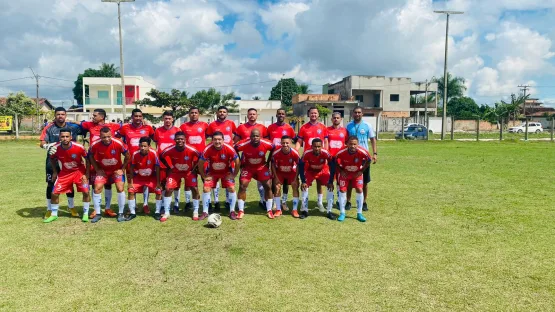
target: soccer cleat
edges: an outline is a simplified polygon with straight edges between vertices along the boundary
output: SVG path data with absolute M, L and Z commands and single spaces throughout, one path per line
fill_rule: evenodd
M 331 212 L 328 212 L 327 214 L 327 218 L 331 220 L 336 220 L 336 216 Z
M 297 210 L 293 210 L 292 212 L 292 216 L 295 218 L 299 218 L 299 214 Z
M 191 209 L 192 209 L 192 203 L 190 202 L 188 203 L 186 203 L 184 207 L 184 212 L 186 212 Z
M 84 213 L 82 217 L 82 222 L 87 222 L 89 221 L 89 217 L 88 215 Z
M 148 205 L 144 205 L 143 208 L 143 213 L 147 215 L 151 214 L 150 213 L 150 210 Z
M 339 218 L 338 216 L 337 221 L 343 222 L 344 221 L 346 217 L 344 213 L 340 213 Z
M 161 214 L 159 213 L 155 213 L 154 215 L 154 219 L 158 221 L 161 219 Z
M 243 219 L 244 215 L 244 211 L 239 211 L 237 215 L 237 219 Z
M 164 215 L 160 218 L 160 222 L 166 222 L 168 220 L 169 216 L 165 214 L 166 215 Z
M 289 210 L 289 208 L 286 203 L 282 203 L 282 210 L 286 212 L 290 211 Z
M 364 211 L 368 211 L 368 207 L 366 203 L 363 203 L 362 211 L 363 210 Z
M 89 218 L 92 219 L 96 216 L 96 211 L 94 210 L 90 213 Z
M 48 210 L 47 211 L 45 214 L 44 219 L 46 219 L 50 217 L 51 216 L 51 212 L 52 211 Z
M 198 211 L 194 211 L 196 212 L 193 212 L 193 215 L 192 220 L 195 221 L 199 221 L 199 216 Z
M 317 205 L 319 210 L 321 213 L 325 213 L 326 211 L 326 210 L 322 203 L 318 203 Z
M 132 214 L 128 215 L 125 219 L 125 221 L 130 221 L 136 218 L 136 214 Z
M 361 222 L 366 222 L 366 218 L 361 214 L 363 213 L 357 213 L 357 217 L 356 219 Z
M 351 203 L 349 202 L 347 202 L 345 206 L 345 210 L 350 210 L 351 208 Z
M 237 216 L 235 212 L 233 210 L 231 213 L 230 211 L 229 218 L 232 220 L 236 220 L 237 218 Z
M 269 210 L 268 212 L 267 210 L 267 217 L 270 219 L 274 219 L 274 215 L 272 211 L 273 210 Z
M 173 208 L 173 214 L 179 214 L 179 205 L 174 205 Z
M 280 210 L 278 210 L 272 214 L 274 214 L 274 217 L 278 217 L 282 216 L 282 211 Z
M 203 212 L 200 216 L 199 219 L 201 221 L 207 218 L 208 217 L 208 213 Z
M 215 202 L 214 208 L 214 212 L 218 213 L 222 210 L 220 208 L 220 204 L 218 201 L 216 204 Z
M 266 203 L 263 201 L 259 201 L 258 205 L 260 209 L 266 210 Z
M 125 217 L 124 217 L 123 213 L 119 213 L 121 214 L 118 214 L 117 219 L 118 222 L 123 222 L 125 221 Z
M 308 215 L 308 211 L 301 211 L 300 218 L 300 219 L 304 219 L 308 218 L 309 214 Z
M 43 223 L 50 223 L 58 219 L 58 216 L 55 216 L 51 215 L 51 216 L 44 220 L 43 219 Z
M 105 209 L 104 215 L 108 217 L 116 217 L 117 215 L 113 210 L 109 209 Z
M 96 215 L 92 218 L 91 219 L 91 223 L 96 223 L 100 221 L 102 217 L 101 216 L 99 213 L 98 215 Z
M 71 214 L 71 216 L 76 218 L 80 217 L 76 209 L 74 208 L 70 208 L 69 210 Z

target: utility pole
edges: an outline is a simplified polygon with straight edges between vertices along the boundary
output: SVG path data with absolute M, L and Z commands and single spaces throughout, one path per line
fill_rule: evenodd
M 283 78 L 285 74 L 282 74 L 282 78 L 280 80 L 280 98 L 281 104 L 283 107 Z
M 523 113 L 525 117 L 527 116 L 526 113 L 526 93 L 530 86 L 528 85 L 520 85 L 518 86 L 523 92 L 524 98 L 523 109 Z
M 448 74 L 447 70 L 448 58 L 448 41 L 449 23 L 449 19 L 450 15 L 455 14 L 465 14 L 461 11 L 434 11 L 434 13 L 446 14 L 446 26 L 445 49 L 444 73 L 444 81 L 443 108 L 442 127 L 441 136 L 441 140 L 444 140 L 444 135 L 445 137 L 447 123 L 446 122 L 447 100 L 447 94 Z
M 428 128 L 428 81 L 426 78 L 425 95 L 425 114 L 424 119 L 426 124 L 426 128 Z
M 35 126 L 33 123 L 33 131 L 38 130 L 40 130 L 40 126 L 39 113 L 40 107 L 39 88 L 39 80 L 40 76 L 36 74 L 35 73 L 33 69 L 29 66 L 30 71 L 31 70 L 36 81 L 36 107 L 37 127 L 35 130 Z

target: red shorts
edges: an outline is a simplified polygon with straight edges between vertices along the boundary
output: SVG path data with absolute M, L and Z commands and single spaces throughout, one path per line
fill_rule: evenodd
M 285 182 L 286 181 L 290 186 L 292 182 L 295 181 L 296 175 L 296 173 L 284 173 L 276 172 L 276 176 L 275 177 L 279 182 L 280 184 L 284 184 Z
M 271 173 L 268 167 L 266 166 L 261 166 L 263 167 L 255 168 L 249 168 L 247 167 L 242 169 L 240 175 L 240 181 L 249 181 L 252 179 L 254 179 L 258 181 L 266 181 L 271 179 Z
M 89 183 L 82 183 L 81 179 L 86 173 L 78 170 L 77 171 L 67 172 L 61 171 L 58 175 L 54 185 L 53 192 L 55 194 L 62 194 L 69 193 L 73 192 L 73 186 L 75 183 L 77 191 L 82 193 L 89 191 Z
M 119 175 L 114 172 L 105 172 L 106 176 L 95 175 L 94 184 L 101 184 L 105 185 L 108 184 L 124 182 L 124 177 L 123 175 Z
M 235 181 L 226 178 L 227 174 L 227 173 L 223 175 L 208 174 L 207 177 L 212 177 L 212 179 L 208 181 L 204 180 L 204 186 L 207 187 L 214 188 L 219 180 L 221 180 L 221 186 L 224 188 L 230 188 L 228 187 L 234 188 L 235 186 Z
M 133 187 L 128 190 L 129 193 L 142 193 L 144 190 L 144 188 L 148 188 L 149 193 L 161 194 L 161 190 L 156 188 L 156 181 L 155 177 L 150 179 L 133 179 L 133 183 L 132 186 Z
M 175 189 L 180 188 L 181 184 L 181 180 L 184 179 L 185 181 L 185 187 L 198 187 L 198 182 L 197 175 L 193 173 L 189 172 L 185 173 L 174 173 L 172 172 L 167 179 L 166 185 L 166 189 Z
M 330 177 L 330 173 L 327 169 L 323 171 L 315 172 L 309 171 L 305 171 L 306 184 L 310 187 L 315 179 L 317 181 L 322 185 L 327 185 L 329 181 Z
M 355 177 L 349 174 L 347 177 L 343 177 L 340 175 L 338 175 L 337 180 L 338 185 L 340 192 L 347 192 L 348 187 L 350 186 L 353 188 L 358 189 L 362 189 L 363 185 L 363 174 L 359 175 L 361 176 Z

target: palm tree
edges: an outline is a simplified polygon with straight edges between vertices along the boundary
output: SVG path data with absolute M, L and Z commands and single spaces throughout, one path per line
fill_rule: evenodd
M 252 100 L 261 100 L 261 97 L 259 96 L 254 96 L 253 95 Z
M 99 77 L 120 77 L 119 70 L 120 69 L 113 64 L 103 63 L 102 64 L 99 68 L 99 73 L 101 76 Z
M 467 89 L 465 85 L 465 79 L 461 77 L 454 77 L 449 73 L 447 73 L 447 88 L 448 86 L 447 95 L 447 104 L 451 98 L 462 97 Z M 439 78 L 434 78 L 433 81 L 438 84 L 438 95 L 440 99 L 443 99 L 444 91 L 444 76 Z
M 309 85 L 307 84 L 299 84 L 298 87 L 298 94 L 308 94 L 312 92 L 313 91 L 309 89 Z

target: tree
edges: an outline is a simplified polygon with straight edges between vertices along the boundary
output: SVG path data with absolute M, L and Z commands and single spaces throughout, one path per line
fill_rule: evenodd
M 116 77 L 118 78 L 122 76 L 118 73 L 119 69 L 113 64 L 104 63 L 97 69 L 88 68 L 81 74 L 79 74 L 75 82 L 74 81 L 74 86 L 73 90 L 74 98 L 80 106 L 83 104 L 83 97 L 82 99 L 83 94 L 82 87 L 83 77 Z M 89 87 L 85 86 L 85 94 L 88 94 L 88 88 Z
M 199 108 L 201 114 L 208 114 L 215 115 L 217 112 L 217 108 L 222 105 L 227 107 L 229 112 L 238 112 L 239 105 L 234 101 L 235 95 L 233 92 L 227 94 L 223 94 L 215 89 L 211 88 L 207 90 L 202 90 L 197 92 L 190 98 L 193 104 Z
M 253 95 L 252 100 L 261 100 L 261 97 L 259 96 L 254 96 Z
M 154 89 L 150 90 L 152 91 L 147 92 L 147 97 L 142 100 L 139 100 L 135 102 L 137 105 L 144 106 L 151 106 L 163 108 L 167 109 L 172 111 L 175 119 L 180 118 L 187 114 L 190 107 L 194 106 L 191 101 L 188 97 L 188 93 L 185 91 L 181 91 L 176 89 L 172 89 L 170 93 Z M 150 114 L 144 114 L 145 118 L 150 121 L 155 123 L 160 121 L 162 117 L 155 117 Z
M 298 94 L 308 94 L 312 92 L 313 91 L 309 89 L 309 85 L 307 84 L 301 84 L 299 85 L 298 86 Z
M 453 98 L 462 97 L 467 89 L 465 85 L 465 79 L 461 77 L 454 77 L 449 73 L 447 73 L 447 79 L 448 77 L 447 84 L 448 90 L 447 99 L 447 103 L 449 103 L 449 100 Z M 444 77 L 436 78 L 432 81 L 438 84 L 438 93 L 439 99 L 443 99 L 444 89 Z
M 288 112 L 292 112 L 292 100 L 293 96 L 299 93 L 299 87 L 296 82 L 293 78 L 288 78 L 286 79 L 282 79 L 272 88 L 269 100 L 281 100 L 283 93 L 282 107 Z M 283 84 L 283 89 L 281 88 Z
M 36 106 L 36 101 L 28 97 L 22 92 L 14 93 L 10 93 L 7 98 L 5 105 L 0 105 L 0 115 L 11 116 L 15 119 L 17 114 L 17 119 L 18 127 L 20 127 L 22 120 L 25 116 L 36 115 L 37 111 Z
M 448 103 L 447 108 L 447 115 L 453 116 L 457 119 L 475 119 L 481 116 L 480 112 L 480 108 L 472 98 L 468 97 L 459 97 L 451 99 Z
M 322 106 L 318 104 L 316 104 L 316 107 L 317 109 L 321 120 L 325 120 L 324 121 L 325 124 L 327 120 L 327 116 L 332 112 L 329 108 Z

